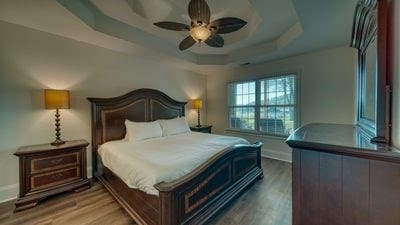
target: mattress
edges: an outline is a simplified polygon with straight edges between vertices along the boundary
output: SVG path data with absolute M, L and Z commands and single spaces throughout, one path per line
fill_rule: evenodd
M 152 195 L 158 195 L 158 191 L 153 186 L 162 181 L 169 182 L 179 178 L 189 173 L 214 155 L 228 147 L 237 144 L 250 144 L 245 139 L 234 137 L 194 132 L 190 132 L 181 134 L 164 137 L 150 139 L 138 142 L 131 142 L 124 140 L 113 141 L 102 144 L 98 151 L 104 165 L 118 176 L 131 188 L 136 188 Z

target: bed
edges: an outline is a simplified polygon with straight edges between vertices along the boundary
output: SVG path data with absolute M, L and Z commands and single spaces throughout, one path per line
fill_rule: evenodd
M 123 139 L 125 135 L 125 128 L 124 123 L 126 119 L 138 122 L 145 122 L 163 119 L 170 119 L 185 115 L 185 102 L 176 101 L 160 91 L 151 89 L 139 89 L 122 96 L 111 98 L 87 98 L 91 102 L 92 118 L 92 166 L 95 178 L 99 180 L 114 197 L 118 202 L 138 224 L 161 225 L 196 224 L 204 224 L 224 207 L 246 190 L 255 182 L 263 177 L 261 165 L 261 155 L 260 151 L 262 143 L 258 142 L 254 144 L 238 144 L 225 148 L 201 164 L 188 174 L 169 182 L 160 182 L 154 185 L 159 195 L 148 194 L 138 189 L 131 188 L 118 176 L 104 165 L 98 151 L 99 147 L 107 142 Z

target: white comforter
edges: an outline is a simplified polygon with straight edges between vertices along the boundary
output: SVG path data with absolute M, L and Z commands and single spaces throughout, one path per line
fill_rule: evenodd
M 163 181 L 167 182 L 172 181 L 189 173 L 212 156 L 229 146 L 236 144 L 248 144 L 247 141 L 241 138 L 217 135 L 213 135 L 195 132 L 191 132 L 182 134 L 159 138 L 150 139 L 138 142 L 129 142 L 124 140 L 107 142 L 99 148 L 99 153 L 105 166 L 111 170 L 116 174 L 131 188 L 137 188 L 149 194 L 158 195 L 158 191 L 154 187 L 155 184 Z

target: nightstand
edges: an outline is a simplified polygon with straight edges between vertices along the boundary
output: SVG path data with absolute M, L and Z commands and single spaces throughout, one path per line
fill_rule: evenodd
M 190 127 L 191 132 L 192 131 L 206 133 L 211 133 L 211 130 L 212 126 L 210 125 L 201 125 L 200 127 L 196 126 Z
M 19 169 L 20 191 L 19 196 L 15 204 L 15 211 L 19 211 L 33 207 L 41 200 L 50 196 L 67 191 L 80 191 L 90 188 L 90 182 L 87 178 L 86 157 L 86 148 L 89 143 L 84 140 L 77 140 L 75 141 L 67 141 L 64 145 L 54 146 L 49 144 L 26 146 L 19 148 L 15 155 L 19 157 Z

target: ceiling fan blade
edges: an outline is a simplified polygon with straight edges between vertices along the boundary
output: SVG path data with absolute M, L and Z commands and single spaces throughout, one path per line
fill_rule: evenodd
M 170 30 L 181 31 L 186 31 L 190 30 L 190 27 L 188 25 L 180 23 L 174 22 L 165 21 L 161 22 L 158 22 L 153 24 L 161 28 Z
M 204 42 L 208 45 L 212 47 L 223 47 L 224 45 L 224 40 L 220 35 L 213 33 L 215 34 L 213 34 Z
M 210 15 L 211 17 L 210 9 L 208 5 L 205 0 L 191 0 L 188 6 L 188 12 L 190 17 L 192 21 L 197 22 L 201 22 L 205 24 L 208 24 L 210 21 Z
M 180 43 L 179 48 L 181 51 L 189 48 L 195 44 L 197 42 L 190 36 L 187 37 Z
M 217 34 L 223 34 L 230 33 L 236 31 L 240 29 L 247 24 L 247 22 L 241 19 L 232 17 L 225 17 L 211 22 L 211 27 L 215 29 Z

